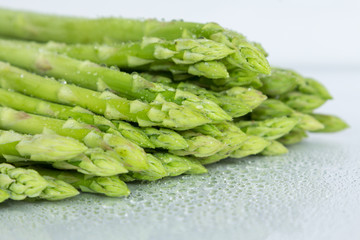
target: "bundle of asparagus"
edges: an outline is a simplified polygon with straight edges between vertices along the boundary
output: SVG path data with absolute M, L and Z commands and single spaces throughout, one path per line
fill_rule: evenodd
M 119 18 L 89 19 L 54 16 L 0 9 L 0 203 L 6 199 L 21 200 L 27 198 L 58 200 L 78 195 L 79 191 L 102 194 L 113 197 L 127 196 L 130 192 L 125 183 L 132 181 L 153 181 L 166 177 L 184 174 L 200 174 L 208 172 L 204 166 L 229 157 L 240 158 L 255 154 L 274 155 L 285 154 L 288 150 L 285 145 L 297 143 L 307 136 L 307 132 L 335 132 L 345 129 L 348 125 L 336 116 L 314 113 L 314 111 L 332 97 L 323 85 L 313 79 L 304 77 L 291 70 L 271 67 L 266 59 L 267 54 L 260 44 L 248 41 L 244 36 L 213 23 L 204 24 L 176 21 L 139 20 Z

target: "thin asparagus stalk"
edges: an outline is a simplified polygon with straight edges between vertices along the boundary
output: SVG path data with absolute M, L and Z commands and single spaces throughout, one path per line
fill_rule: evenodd
M 143 132 L 147 135 L 150 140 L 155 146 L 157 148 L 161 148 L 171 150 L 176 150 L 185 149 L 189 147 L 189 145 L 186 139 L 178 133 L 172 130 L 164 128 L 143 128 Z
M 330 115 L 313 113 L 313 114 L 310 115 L 323 124 L 324 128 L 322 129 L 318 129 L 313 131 L 316 132 L 324 132 L 328 133 L 341 131 L 349 127 L 349 125 L 340 118 L 336 116 Z
M 0 62 L 0 87 L 8 89 L 12 89 L 16 91 L 53 102 L 71 105 L 77 105 L 98 114 L 103 115 L 107 118 L 116 120 L 121 119 L 133 122 L 137 122 L 140 126 L 163 126 L 182 130 L 192 128 L 209 122 L 209 120 L 188 108 L 182 107 L 173 103 L 164 102 L 160 99 L 152 103 L 146 103 L 138 101 L 131 101 L 117 96 L 109 92 L 105 92 L 101 93 L 68 84 L 63 84 L 57 81 L 39 76 L 9 65 L 5 63 Z
M 51 52 L 44 51 L 43 49 L 34 47 L 31 43 L 7 40 L 0 40 L 0 60 L 8 62 L 19 67 L 25 68 L 43 75 L 51 76 L 59 79 L 63 78 L 68 82 L 97 91 L 103 91 L 106 89 L 110 89 L 127 98 L 138 99 L 149 102 L 171 103 L 176 106 L 186 108 L 190 111 L 202 114 L 212 121 L 216 121 L 231 120 L 231 117 L 226 114 L 218 105 L 210 101 L 203 101 L 196 96 L 190 93 L 174 89 L 163 85 L 150 82 L 136 74 L 130 74 L 113 69 L 105 67 L 86 61 L 81 61 Z
M 48 134 L 24 135 L 10 131 L 6 131 L 0 130 L 0 155 L 11 155 L 26 158 L 28 158 L 32 161 L 63 161 L 75 158 L 79 155 L 83 153 L 88 149 L 85 145 L 74 139 L 67 137 L 60 136 L 55 134 Z
M 43 190 L 39 196 L 40 199 L 48 200 L 53 201 L 62 200 L 68 198 L 73 197 L 79 194 L 79 192 L 71 185 L 61 180 L 46 176 L 43 176 L 45 180 L 46 180 L 48 184 L 46 188 Z
M 314 109 L 318 108 L 326 102 L 326 99 L 324 99 L 316 95 L 305 94 L 298 92 L 291 92 L 286 94 L 281 97 L 281 101 L 282 101 L 292 108 L 296 110 L 301 112 L 308 113 L 312 112 Z
M 0 107 L 0 128 L 17 131 L 18 132 L 28 134 L 37 134 L 42 133 L 45 129 L 49 129 L 59 135 L 73 138 L 84 142 L 88 147 L 95 148 L 101 148 L 110 151 L 113 149 L 113 151 L 118 154 L 114 157 L 119 157 L 119 163 L 122 162 L 127 169 L 135 171 L 146 169 L 148 166 L 144 150 L 131 142 L 120 136 L 106 133 L 103 133 L 97 129 L 89 125 L 80 123 L 72 119 L 67 120 L 67 121 L 29 114 L 9 108 Z M 99 157 L 100 159 L 107 158 L 102 152 L 93 152 L 93 154 Z M 117 168 L 120 169 L 120 164 Z
M 1 189 L 0 190 L 0 203 L 1 203 L 8 199 L 10 196 L 7 192 Z
M 41 194 L 44 189 L 48 186 L 48 182 L 35 171 L 22 168 L 16 168 L 10 164 L 2 163 L 0 165 L 0 189 L 4 190 L 9 194 L 11 199 L 16 200 L 22 200 L 28 197 L 32 198 L 37 197 Z
M 260 154 L 266 156 L 273 156 L 285 154 L 289 151 L 288 150 L 284 145 L 277 141 L 273 140 Z
M 180 21 L 175 21 L 167 22 L 152 20 L 140 20 L 120 18 L 87 19 L 83 18 L 65 17 L 47 15 L 41 14 L 0 9 L 0 35 L 45 42 L 50 40 L 69 43 L 89 43 L 120 42 L 135 41 L 140 40 L 144 37 L 154 37 L 171 40 L 182 38 L 205 38 L 222 43 L 235 50 L 228 58 L 229 64 L 249 70 L 266 74 L 270 73 L 270 67 L 258 45 L 255 46 L 247 41 L 244 36 L 233 31 L 226 30 L 217 24 L 213 23 L 203 24 Z
M 87 175 L 71 171 L 63 171 L 51 169 L 44 168 L 37 166 L 30 167 L 34 169 L 38 172 L 43 176 L 61 180 L 84 192 L 104 194 L 104 195 L 112 197 L 120 197 L 129 195 L 130 191 L 124 182 L 120 180 L 118 176 L 113 176 L 103 177 Z

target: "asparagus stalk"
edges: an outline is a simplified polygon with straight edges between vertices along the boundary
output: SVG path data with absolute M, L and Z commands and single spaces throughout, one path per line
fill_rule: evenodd
M 286 94 L 281 97 L 281 101 L 282 101 L 292 108 L 296 110 L 301 112 L 308 113 L 312 112 L 314 109 L 318 108 L 326 102 L 326 99 L 324 99 L 316 95 L 305 94 L 298 92 L 291 92 Z
M 144 73 L 141 75 L 153 82 L 161 83 L 184 91 L 190 92 L 196 95 L 202 99 L 208 99 L 216 103 L 223 109 L 232 117 L 239 117 L 244 115 L 256 108 L 260 103 L 266 99 L 265 95 L 258 91 L 250 88 L 246 88 L 236 87 L 220 92 L 216 92 L 209 90 L 203 88 L 196 85 L 191 82 L 187 82 L 175 83 L 169 78 L 159 75 L 155 75 L 147 73 Z
M 279 138 L 290 132 L 298 123 L 298 119 L 285 117 L 281 117 L 279 118 L 275 118 L 269 119 L 262 121 L 243 121 L 235 122 L 235 125 L 239 127 L 242 131 L 248 135 L 252 135 L 261 137 L 267 140 L 274 140 Z
M 288 150 L 284 145 L 279 142 L 274 140 L 275 141 L 271 141 L 270 145 L 269 145 L 259 154 L 266 156 L 273 156 L 285 154 L 289 151 Z
M 37 73 L 54 77 L 59 79 L 63 78 L 68 82 L 75 84 L 82 87 L 98 91 L 103 91 L 106 89 L 110 89 L 127 98 L 138 99 L 149 102 L 158 102 L 165 103 L 180 107 L 179 105 L 191 112 L 202 114 L 213 121 L 222 121 L 231 119 L 218 105 L 210 101 L 204 101 L 190 93 L 178 90 L 158 84 L 150 82 L 136 74 L 130 74 L 113 69 L 108 68 L 86 61 L 81 61 L 51 52 L 44 51 L 40 48 L 33 47 L 33 45 L 25 42 L 6 40 L 0 40 L 0 60 L 5 61 L 23 68 L 26 68 Z
M 51 200 L 49 201 L 64 200 L 62 199 L 73 197 L 79 194 L 79 192 L 71 185 L 61 180 L 55 179 L 51 177 L 45 176 L 43 176 L 45 180 L 46 180 L 48 184 L 46 188 L 43 190 L 39 196 L 40 199 Z
M 283 144 L 288 145 L 294 144 L 300 142 L 305 138 L 308 136 L 304 130 L 299 128 L 294 128 L 291 132 L 279 139 L 278 140 L 279 142 Z
M 48 50 L 62 53 L 74 58 L 82 60 L 88 60 L 100 64 L 105 64 L 110 66 L 115 65 L 121 68 L 129 68 L 131 69 L 158 62 L 162 63 L 167 62 L 183 65 L 189 65 L 204 61 L 208 61 L 221 60 L 235 51 L 222 44 L 206 39 L 178 39 L 171 41 L 167 41 L 157 38 L 145 38 L 140 41 L 132 42 L 127 42 L 119 44 L 101 45 L 95 44 L 83 44 L 69 45 L 60 43 L 50 42 L 43 47 Z
M 11 155 L 26 158 L 28 158 L 32 161 L 63 161 L 75 158 L 79 155 L 83 153 L 88 149 L 85 145 L 74 139 L 67 137 L 60 136 L 55 134 L 44 134 L 28 135 L 24 135 L 10 131 L 6 131 L 0 130 L 0 155 Z
M 0 62 L 0 86 L 3 88 L 12 89 L 16 91 L 50 101 L 70 105 L 77 105 L 98 114 L 103 115 L 109 119 L 121 119 L 133 122 L 137 122 L 140 126 L 163 126 L 178 129 L 188 129 L 210 122 L 206 118 L 190 109 L 171 103 L 165 102 L 160 99 L 152 103 L 146 103 L 138 101 L 131 101 L 117 96 L 109 92 L 105 92 L 101 93 L 68 84 L 63 84 L 52 79 L 44 78 L 4 63 Z
M 120 18 L 87 19 L 83 18 L 64 17 L 0 9 L 0 35 L 45 42 L 50 40 L 69 43 L 99 43 L 108 42 L 135 41 L 140 40 L 144 37 L 154 37 L 171 40 L 182 38 L 205 38 L 222 43 L 235 50 L 228 58 L 228 63 L 249 70 L 266 74 L 270 73 L 270 67 L 258 45 L 254 46 L 246 40 L 244 36 L 235 32 L 226 30 L 217 24 L 213 23 L 203 24 L 180 21 L 175 21 L 167 22 L 152 20 L 140 20 Z
M 0 203 L 1 203 L 8 199 L 10 196 L 7 192 L 1 189 L 0 190 Z
M 264 139 L 264 138 L 257 136 L 248 136 L 248 137 L 244 143 L 237 149 L 230 154 L 231 157 L 236 158 L 242 158 L 251 155 L 257 154 L 261 152 L 267 147 L 270 145 L 270 141 Z
M 84 192 L 104 194 L 104 195 L 112 197 L 116 197 L 127 196 L 130 192 L 128 188 L 124 182 L 120 180 L 118 176 L 113 176 L 103 177 L 87 175 L 71 171 L 63 171 L 44 168 L 37 166 L 30 167 L 34 169 L 38 172 L 43 176 L 52 178 L 63 181 Z
M 318 129 L 313 131 L 316 132 L 326 132 L 326 133 L 342 131 L 350 126 L 340 118 L 336 116 L 323 114 L 318 114 L 314 113 L 310 115 L 313 117 L 324 125 L 324 128 L 322 129 Z
M 29 134 L 37 134 L 42 133 L 45 129 L 49 129 L 59 135 L 73 138 L 84 142 L 89 148 L 101 148 L 108 151 L 110 155 L 112 150 L 116 153 L 115 157 L 119 157 L 119 163 L 117 169 L 121 168 L 120 160 L 127 169 L 135 171 L 146 169 L 148 166 L 145 154 L 142 148 L 141 148 L 129 141 L 119 135 L 115 135 L 101 132 L 97 129 L 89 125 L 80 123 L 72 119 L 67 120 L 67 121 L 29 114 L 8 108 L 0 107 L 0 128 L 12 130 L 22 133 Z M 100 160 L 109 158 L 101 152 L 96 151 L 91 153 Z
M 48 185 L 48 182 L 35 171 L 22 168 L 16 168 L 10 164 L 2 163 L 0 165 L 0 189 L 4 190 L 9 194 L 11 199 L 16 200 L 22 200 L 28 197 L 34 198 L 39 196 L 42 192 Z

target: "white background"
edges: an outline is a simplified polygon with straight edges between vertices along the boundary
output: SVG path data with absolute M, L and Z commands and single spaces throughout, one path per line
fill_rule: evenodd
M 116 1 L 104 0 L 100 1 L 70 0 L 55 1 L 47 0 L 0 0 L 0 7 L 6 7 L 52 13 L 94 17 L 103 16 L 116 16 L 140 18 L 181 19 L 188 21 L 207 22 L 212 21 L 217 22 L 224 26 L 238 31 L 244 34 L 251 40 L 260 42 L 270 54 L 269 60 L 272 65 L 294 68 L 298 70 L 347 70 L 360 68 L 360 0 L 260 0 L 249 1 L 223 0 L 179 0 L 175 1 L 157 0 L 125 0 Z

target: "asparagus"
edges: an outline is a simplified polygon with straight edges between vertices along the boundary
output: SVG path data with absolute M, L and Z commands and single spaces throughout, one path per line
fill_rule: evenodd
M 67 198 L 73 197 L 79 194 L 79 192 L 71 185 L 61 180 L 55 179 L 50 177 L 44 176 L 44 178 L 47 182 L 47 187 L 43 190 L 39 196 L 40 199 L 51 200 L 49 201 L 61 200 Z
M 235 122 L 235 125 L 239 127 L 242 131 L 248 135 L 252 135 L 261 137 L 267 140 L 274 140 L 279 138 L 290 132 L 298 123 L 298 119 L 285 117 L 281 117 L 279 118 L 275 118 L 269 119 L 262 121 L 243 121 Z
M 232 117 L 239 117 L 244 115 L 256 108 L 260 103 L 266 99 L 265 95 L 258 91 L 253 89 L 249 89 L 239 87 L 235 87 L 225 91 L 220 92 L 216 92 L 202 88 L 190 82 L 173 83 L 171 79 L 160 75 L 155 75 L 147 73 L 144 73 L 141 75 L 153 82 L 161 83 L 178 89 L 193 93 L 202 99 L 208 99 L 216 103 L 223 109 Z
M 178 129 L 189 129 L 209 122 L 209 120 L 188 108 L 182 107 L 172 103 L 164 102 L 160 99 L 155 102 L 149 104 L 138 101 L 131 101 L 117 96 L 109 92 L 105 92 L 101 93 L 68 84 L 63 84 L 52 79 L 44 78 L 4 63 L 0 62 L 0 86 L 3 88 L 12 89 L 16 91 L 50 101 L 70 105 L 77 105 L 98 114 L 103 115 L 109 119 L 121 119 L 139 123 L 140 126 L 163 126 Z
M 129 190 L 124 182 L 120 180 L 118 176 L 113 176 L 103 177 L 87 175 L 71 171 L 63 171 L 44 168 L 37 166 L 30 167 L 34 169 L 38 172 L 43 176 L 52 178 L 63 181 L 84 192 L 104 194 L 104 195 L 112 197 L 118 197 L 125 196 L 129 195 L 130 191 Z
M 289 151 L 288 150 L 284 145 L 277 141 L 271 141 L 270 145 L 269 145 L 259 154 L 266 156 L 272 156 L 285 154 Z
M 176 155 L 183 156 L 188 155 L 192 155 L 198 157 L 208 157 L 220 151 L 224 148 L 224 144 L 218 140 L 216 138 L 189 130 L 187 131 L 181 133 L 181 134 L 186 140 L 188 144 L 188 147 L 184 149 L 178 150 L 171 150 L 170 152 Z
M 319 107 L 324 104 L 326 100 L 316 95 L 305 94 L 298 92 L 291 92 L 286 94 L 281 97 L 281 101 L 282 101 L 292 108 L 301 112 L 308 113 Z
M 298 128 L 294 128 L 291 132 L 279 139 L 277 140 L 281 143 L 287 145 L 289 145 L 297 143 L 301 141 L 305 138 L 307 137 L 307 136 L 306 132 L 302 129 Z
M 0 203 L 1 203 L 8 199 L 10 196 L 7 192 L 1 189 L 0 190 Z
M 296 118 L 299 120 L 297 126 L 304 130 L 314 131 L 322 129 L 324 127 L 323 124 L 310 115 L 299 112 L 296 111 L 287 105 L 282 102 L 278 100 L 272 99 L 267 99 L 258 107 L 251 112 L 251 119 L 256 120 L 265 120 L 271 118 L 275 118 L 287 116 L 287 117 Z
M 248 136 L 245 142 L 237 149 L 230 154 L 231 157 L 236 158 L 242 158 L 247 156 L 256 154 L 261 152 L 267 147 L 270 145 L 270 141 L 264 139 L 264 138 L 257 136 Z
M 72 107 L 58 104 L 31 97 L 18 93 L 0 88 L 0 105 L 6 106 L 18 110 L 23 110 L 26 112 L 65 120 L 72 118 L 81 122 L 93 125 L 109 133 L 117 134 L 111 129 L 114 129 L 121 133 L 122 136 L 144 148 L 163 148 L 171 150 L 177 150 L 186 148 L 188 145 L 185 139 L 173 130 L 162 128 L 158 129 L 154 128 L 140 128 L 123 121 L 114 121 L 112 122 L 101 116 L 96 115 L 86 110 L 79 107 Z
M 249 70 L 266 74 L 270 73 L 270 67 L 258 45 L 254 46 L 246 40 L 244 36 L 233 31 L 226 30 L 217 24 L 213 23 L 203 24 L 180 21 L 165 22 L 153 20 L 140 20 L 120 18 L 87 19 L 83 18 L 63 17 L 32 13 L 0 9 L 0 35 L 45 42 L 50 40 L 69 43 L 81 43 L 135 41 L 140 40 L 144 37 L 154 37 L 172 40 L 180 38 L 206 38 L 218 42 L 223 43 L 236 51 L 229 56 L 227 61 L 231 64 Z
M 69 55 L 67 56 L 83 60 L 88 60 L 96 63 L 109 65 L 110 66 L 115 65 L 121 68 L 129 68 L 131 69 L 158 62 L 162 63 L 167 62 L 183 65 L 189 65 L 204 61 L 212 61 L 222 59 L 235 51 L 227 47 L 226 45 L 206 39 L 178 39 L 171 41 L 167 41 L 157 38 L 144 38 L 140 41 L 134 42 L 127 42 L 119 44 L 109 44 L 105 45 L 91 44 L 84 44 L 68 45 L 54 42 L 50 42 L 43 47 L 48 50 Z
M 145 169 L 148 167 L 145 154 L 142 148 L 141 148 L 129 141 L 119 135 L 115 135 L 101 132 L 97 129 L 89 125 L 80 123 L 72 119 L 67 120 L 67 121 L 29 114 L 8 108 L 0 107 L 0 128 L 12 130 L 22 133 L 29 134 L 37 134 L 42 133 L 44 129 L 48 129 L 62 136 L 72 137 L 73 138 L 84 142 L 89 148 L 101 148 L 108 151 L 110 155 L 112 150 L 117 154 L 115 156 L 110 158 L 102 152 L 92 150 L 91 156 L 94 157 L 102 163 L 100 164 L 105 164 L 104 160 L 108 160 L 106 164 L 116 164 L 116 161 L 111 161 L 114 157 L 118 159 L 117 170 L 123 171 L 122 163 L 129 170 L 137 171 Z
M 174 107 L 180 107 L 179 105 L 191 112 L 202 114 L 213 121 L 222 121 L 231 119 L 218 105 L 210 101 L 204 101 L 190 93 L 174 89 L 160 84 L 152 83 L 141 77 L 137 74 L 130 74 L 113 69 L 104 67 L 87 61 L 81 61 L 51 52 L 43 51 L 43 49 L 34 47 L 30 44 L 25 42 L 16 42 L 9 40 L 0 40 L 0 60 L 8 62 L 19 67 L 26 68 L 37 73 L 50 76 L 57 78 L 63 78 L 67 81 L 77 85 L 83 87 L 98 91 L 103 91 L 106 89 L 110 89 L 127 98 L 138 99 L 149 102 L 158 102 L 170 104 Z
M 59 161 L 63 161 L 75 158 L 79 155 L 85 152 L 88 149 L 85 145 L 74 139 L 67 137 L 60 136 L 55 134 L 37 134 L 33 136 L 31 135 L 24 135 L 10 131 L 6 131 L 0 130 L 0 155 L 11 155 L 26 158 L 28 158 L 32 161 L 48 161 L 52 162 Z
M 22 168 L 16 168 L 10 164 L 2 163 L 0 165 L 0 189 L 4 190 L 9 194 L 11 199 L 16 200 L 22 200 L 28 197 L 32 198 L 37 197 L 41 194 L 44 189 L 48 186 L 48 182 L 35 171 Z
M 313 131 L 316 132 L 324 132 L 328 133 L 333 132 L 337 132 L 345 129 L 349 127 L 349 125 L 340 118 L 336 116 L 323 114 L 318 114 L 314 113 L 310 115 L 313 117 L 324 125 L 324 128 L 322 129 L 318 129 Z
M 304 81 L 302 81 L 299 87 L 299 91 L 305 94 L 314 95 L 315 95 L 325 100 L 333 99 L 332 98 L 332 97 L 326 88 L 322 84 L 315 80 L 311 78 L 304 78 Z

